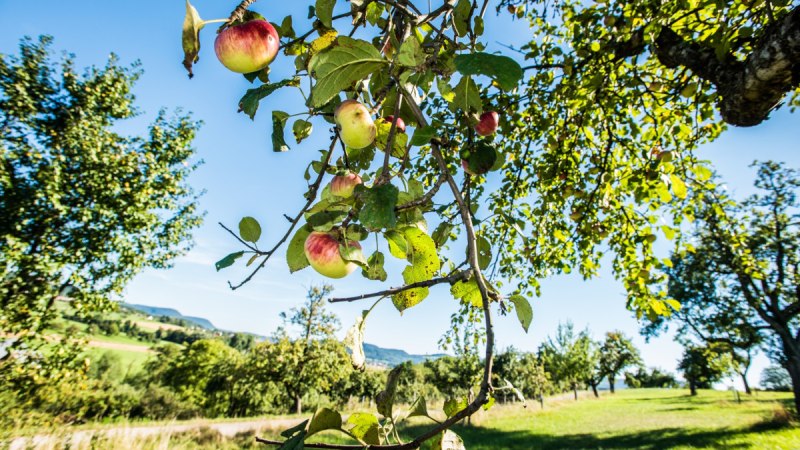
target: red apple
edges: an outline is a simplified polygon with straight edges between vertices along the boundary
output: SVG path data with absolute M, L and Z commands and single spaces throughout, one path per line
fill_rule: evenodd
M 266 20 L 256 19 L 226 28 L 217 35 L 215 42 L 215 52 L 220 62 L 229 70 L 239 73 L 252 73 L 263 69 L 269 65 L 277 55 L 279 47 L 279 35 L 273 26 Z
M 397 119 L 396 126 L 397 131 L 402 132 L 400 133 L 405 133 L 405 124 L 402 118 L 398 117 Z M 390 115 L 384 118 L 385 121 L 390 124 L 394 121 L 394 116 Z
M 334 113 L 334 120 L 340 128 L 340 137 L 346 146 L 355 149 L 362 149 L 372 144 L 376 135 L 376 127 L 369 111 L 364 105 L 354 99 L 349 99 L 342 102 L 336 109 Z
M 330 184 L 330 193 L 339 197 L 348 198 L 352 196 L 355 186 L 362 183 L 361 177 L 354 173 L 350 172 L 345 175 L 335 175 Z
M 315 231 L 310 234 L 307 238 L 304 245 L 304 252 L 311 266 L 319 273 L 330 278 L 342 278 L 353 272 L 358 266 L 354 263 L 345 261 L 342 257 L 339 250 L 339 242 L 332 234 L 328 233 Z M 355 241 L 350 241 L 346 244 L 350 247 L 355 247 L 360 252 L 361 247 L 359 243 Z
M 474 128 L 477 133 L 482 136 L 488 136 L 494 133 L 497 129 L 499 121 L 499 117 L 497 112 L 493 111 L 488 111 L 481 114 L 479 120 L 478 124 L 476 124 Z

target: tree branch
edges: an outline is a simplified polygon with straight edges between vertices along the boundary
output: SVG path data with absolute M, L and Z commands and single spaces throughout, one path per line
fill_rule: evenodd
M 416 288 L 433 286 L 438 284 L 447 283 L 453 283 L 460 280 L 465 281 L 469 276 L 471 270 L 467 269 L 453 273 L 447 276 L 414 283 L 396 288 L 392 288 L 377 292 L 350 297 L 338 298 L 333 298 L 329 299 L 329 303 L 350 302 L 376 297 L 383 297 L 396 294 L 405 291 Z

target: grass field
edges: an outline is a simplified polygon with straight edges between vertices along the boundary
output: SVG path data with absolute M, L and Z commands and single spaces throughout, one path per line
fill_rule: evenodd
M 690 398 L 685 390 L 646 390 L 624 390 L 597 400 L 589 398 L 578 402 L 563 400 L 542 410 L 535 404 L 523 408 L 519 406 L 499 406 L 477 418 L 475 427 L 458 427 L 454 430 L 463 437 L 468 450 L 506 449 L 772 449 L 800 449 L 800 427 L 779 428 L 773 420 L 777 410 L 788 404 L 788 394 L 760 393 L 739 403 L 735 402 L 730 392 L 701 391 L 699 396 Z
M 703 391 L 696 397 L 690 397 L 687 390 L 640 389 L 619 391 L 613 395 L 604 395 L 599 399 L 585 397 L 578 401 L 567 399 L 546 403 L 543 411 L 535 402 L 525 408 L 520 405 L 497 406 L 476 416 L 472 426 L 458 426 L 454 429 L 463 439 L 467 450 L 529 449 L 533 450 L 580 449 L 637 449 L 650 450 L 673 449 L 756 449 L 793 450 L 800 449 L 800 427 L 784 424 L 785 408 L 789 408 L 790 394 L 760 392 L 751 397 L 743 396 L 741 404 L 735 401 L 731 392 Z M 408 438 L 428 428 L 428 424 L 417 424 L 402 433 Z
M 524 408 L 520 405 L 496 406 L 475 416 L 472 426 L 457 426 L 455 430 L 464 440 L 467 450 L 531 449 L 611 450 L 634 449 L 652 450 L 671 449 L 760 449 L 789 450 L 800 449 L 800 427 L 787 423 L 785 412 L 790 400 L 789 394 L 760 392 L 750 397 L 742 396 L 742 403 L 735 402 L 731 392 L 703 391 L 696 397 L 690 397 L 687 390 L 640 389 L 623 391 L 596 399 L 587 396 L 576 402 L 566 397 L 547 401 L 543 410 L 535 402 Z M 270 448 L 254 443 L 254 432 L 243 432 L 234 437 L 226 437 L 211 427 L 198 430 L 165 433 L 140 437 L 110 438 L 105 442 L 96 436 L 91 448 L 99 448 L 140 449 L 203 449 Z M 331 432 L 325 432 L 308 440 L 342 443 L 352 443 Z M 401 432 L 405 440 L 426 429 L 431 424 L 418 422 Z M 276 431 L 262 431 L 258 435 L 270 438 L 278 438 Z M 273 419 L 264 419 L 262 423 L 268 430 Z

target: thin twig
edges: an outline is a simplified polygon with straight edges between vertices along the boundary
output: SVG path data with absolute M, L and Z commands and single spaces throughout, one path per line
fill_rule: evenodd
M 229 17 L 228 23 L 232 23 L 239 20 L 242 20 L 244 14 L 249 6 L 256 2 L 258 0 L 243 0 L 232 12 Z
M 237 285 L 228 282 L 229 286 L 232 290 L 236 290 L 251 280 L 266 264 L 271 257 L 289 237 L 305 213 L 314 201 L 325 173 L 325 171 L 329 163 L 335 147 L 338 141 L 338 136 L 332 140 L 323 165 L 316 179 L 307 192 L 307 202 L 298 213 L 291 221 L 291 225 L 281 239 L 270 250 L 265 252 L 259 251 L 259 254 L 265 256 L 262 261 L 250 275 Z
M 404 204 L 395 207 L 395 211 L 398 212 L 408 209 L 423 205 L 432 199 L 432 198 L 438 191 L 446 179 L 446 175 L 441 173 L 439 177 L 429 191 L 419 198 Z

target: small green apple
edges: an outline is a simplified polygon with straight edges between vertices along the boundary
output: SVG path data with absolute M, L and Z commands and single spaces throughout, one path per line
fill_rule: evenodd
M 372 144 L 375 138 L 377 130 L 369 111 L 365 106 L 356 100 L 349 99 L 342 102 L 336 109 L 334 113 L 334 119 L 340 130 L 340 136 L 345 145 L 354 149 L 362 149 Z

